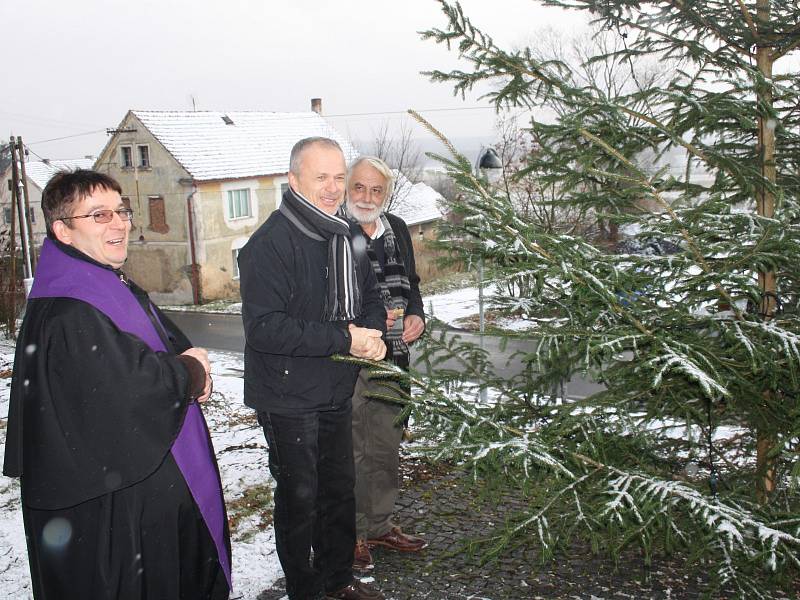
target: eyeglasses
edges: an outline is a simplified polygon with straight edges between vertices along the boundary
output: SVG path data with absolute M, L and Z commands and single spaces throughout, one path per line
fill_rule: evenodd
M 102 224 L 106 224 L 111 222 L 115 213 L 119 216 L 122 221 L 128 221 L 132 220 L 133 210 L 128 208 L 123 208 L 115 210 L 97 210 L 89 214 L 61 218 L 62 221 L 70 219 L 93 218 L 95 223 Z

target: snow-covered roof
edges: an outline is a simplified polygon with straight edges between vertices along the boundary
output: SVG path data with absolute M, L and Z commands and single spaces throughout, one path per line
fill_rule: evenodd
M 324 136 L 335 140 L 341 145 L 347 163 L 357 157 L 358 152 L 352 144 L 325 121 L 321 115 L 313 111 L 290 113 L 255 111 L 228 112 L 210 111 L 154 111 L 132 110 L 133 114 L 183 167 L 195 180 L 203 181 L 250 177 L 288 173 L 291 147 L 300 139 L 312 136 Z
M 94 163 L 94 159 L 72 159 L 68 160 L 49 160 L 48 162 L 38 161 L 26 161 L 25 165 L 26 175 L 30 181 L 43 190 L 46 185 L 55 173 L 65 170 L 86 169 L 92 169 Z
M 407 225 L 414 225 L 429 222 L 443 218 L 447 212 L 443 209 L 444 198 L 436 190 L 422 182 L 413 184 L 402 174 L 398 174 L 395 170 L 396 182 L 395 199 L 389 211 L 393 214 L 403 219 Z

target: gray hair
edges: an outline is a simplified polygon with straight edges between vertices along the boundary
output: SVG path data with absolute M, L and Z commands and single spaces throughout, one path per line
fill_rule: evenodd
M 344 154 L 339 143 L 332 139 L 320 136 L 314 136 L 301 139 L 295 143 L 290 154 L 290 166 L 289 171 L 299 177 L 302 158 L 302 153 L 310 146 L 317 144 L 337 149 Z
M 384 208 L 386 203 L 392 196 L 395 185 L 395 178 L 392 170 L 387 163 L 378 157 L 365 155 L 358 158 L 349 166 L 347 177 L 347 185 L 349 190 L 349 185 L 352 174 L 356 167 L 363 163 L 367 163 L 374 168 L 383 176 L 385 183 Z

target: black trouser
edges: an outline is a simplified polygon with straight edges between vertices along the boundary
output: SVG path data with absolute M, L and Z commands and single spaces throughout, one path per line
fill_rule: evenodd
M 355 533 L 354 471 L 350 403 L 346 406 L 324 411 L 288 415 L 262 412 L 258 414 L 269 448 L 269 467 L 276 484 L 274 522 L 277 552 L 285 575 L 287 592 L 290 600 L 306 600 L 321 597 L 324 592 L 337 590 L 351 582 Z M 313 565 L 309 560 L 312 546 L 314 551 Z

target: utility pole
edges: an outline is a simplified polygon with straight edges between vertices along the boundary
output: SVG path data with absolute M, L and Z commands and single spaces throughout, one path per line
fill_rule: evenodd
M 20 160 L 20 176 L 23 191 L 24 203 L 24 212 L 26 220 L 28 236 L 29 252 L 31 267 L 31 278 L 35 272 L 37 260 L 36 251 L 35 237 L 31 219 L 32 211 L 30 205 L 25 162 L 25 147 L 21 136 L 17 136 L 18 152 L 18 156 Z
M 30 257 L 29 253 L 30 247 L 28 240 L 27 220 L 25 216 L 25 212 L 23 198 L 20 181 L 16 139 L 13 135 L 10 139 L 11 143 L 12 163 L 12 202 L 16 207 L 20 230 L 21 247 L 23 256 L 24 274 L 25 279 L 32 278 L 32 270 Z
M 10 265 L 10 272 L 6 307 L 8 318 L 7 326 L 11 338 L 15 337 L 16 325 L 16 295 L 17 291 L 16 262 L 16 205 L 14 199 L 13 179 L 8 182 L 11 197 L 10 210 L 11 214 L 9 247 Z

